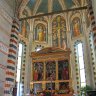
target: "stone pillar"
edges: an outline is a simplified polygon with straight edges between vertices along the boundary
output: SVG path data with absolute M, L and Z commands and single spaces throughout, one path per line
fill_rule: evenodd
M 17 19 L 15 19 L 14 18 L 13 23 L 10 36 L 9 52 L 8 56 L 7 65 L 6 72 L 5 85 L 4 92 L 4 96 L 10 96 L 10 90 L 15 86 L 16 74 L 17 59 L 18 45 L 18 36 L 19 28 L 19 24 Z
M 92 5 L 94 12 L 95 20 L 96 22 L 96 0 L 90 0 L 92 1 Z
M 93 65 L 93 72 L 94 78 L 93 76 L 95 88 L 96 88 L 96 23 L 94 13 L 96 11 L 93 11 L 93 8 L 91 0 L 89 0 L 89 4 L 88 9 L 90 17 L 91 25 L 92 30 L 93 34 L 93 40 L 94 44 L 95 56 L 95 63 Z

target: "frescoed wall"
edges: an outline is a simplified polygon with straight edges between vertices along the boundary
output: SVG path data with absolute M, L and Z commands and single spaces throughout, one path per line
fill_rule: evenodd
M 66 49 L 66 44 L 67 40 L 66 37 L 67 39 L 66 34 L 66 23 L 63 17 L 59 15 L 60 16 L 58 16 L 53 19 L 52 26 L 52 42 L 54 47 L 59 47 L 65 49 Z
M 76 37 L 80 35 L 81 33 L 82 35 L 81 25 L 80 18 L 76 17 L 72 20 L 72 37 Z
M 21 24 L 21 34 L 26 38 L 28 38 L 30 30 L 30 26 L 28 22 L 29 21 L 22 21 Z

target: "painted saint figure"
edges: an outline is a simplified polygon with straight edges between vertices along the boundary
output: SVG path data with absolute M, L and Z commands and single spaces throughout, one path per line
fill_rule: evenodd
M 68 68 L 66 67 L 64 67 L 62 71 L 62 79 L 64 80 L 68 80 L 69 79 L 69 75 Z
M 35 40 L 42 42 L 42 41 L 46 41 L 46 29 L 45 25 L 44 25 L 40 23 L 40 25 L 39 23 L 36 27 L 35 38 Z
M 41 25 L 38 29 L 38 40 L 40 41 L 44 41 L 44 31 L 42 26 Z
M 73 20 L 73 36 L 75 36 L 75 37 L 80 35 L 80 21 L 79 23 L 80 20 L 76 18 Z
M 22 22 L 22 30 L 21 28 L 22 32 L 22 34 L 25 38 L 26 30 L 26 26 L 25 22 L 26 21 Z
M 36 62 L 38 63 L 34 63 L 34 73 L 33 71 L 34 80 L 37 81 L 43 80 L 43 63 L 41 62 Z
M 34 71 L 34 80 L 37 81 L 38 79 L 38 72 L 36 68 Z

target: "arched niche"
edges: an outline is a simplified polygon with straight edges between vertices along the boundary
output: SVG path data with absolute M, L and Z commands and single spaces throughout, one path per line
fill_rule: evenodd
M 21 23 L 21 35 L 22 35 L 26 38 L 30 37 L 29 36 L 30 28 L 29 22 L 27 20 L 23 20 Z
M 81 17 L 79 16 L 81 16 L 79 12 L 78 13 L 74 13 L 70 18 L 72 18 L 70 20 L 71 24 L 70 25 L 71 33 L 71 37 L 74 38 L 79 36 L 83 33 L 82 30 L 82 26 Z
M 67 36 L 66 35 L 66 22 L 64 17 L 60 15 L 57 15 L 52 21 L 52 42 L 54 47 L 60 47 L 64 49 L 66 49 Z
M 34 27 L 34 41 L 43 42 L 47 42 L 48 32 L 47 28 L 47 24 L 44 22 L 39 22 L 41 21 L 37 22 L 35 26 Z

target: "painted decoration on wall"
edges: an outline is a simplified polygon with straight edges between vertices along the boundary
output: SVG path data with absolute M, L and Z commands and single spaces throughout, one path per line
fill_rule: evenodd
M 61 60 L 63 61 L 58 61 L 58 79 L 61 80 L 69 80 L 69 67 L 68 60 Z
M 35 40 L 36 40 L 40 42 L 45 41 L 47 41 L 47 30 L 45 25 L 41 23 L 37 24 L 35 31 L 34 35 L 35 33 Z
M 30 26 L 28 22 L 26 21 L 22 21 L 21 24 L 21 34 L 26 38 L 28 38 L 30 30 Z
M 66 49 L 67 36 L 66 35 L 66 23 L 63 17 L 62 16 L 58 16 L 54 18 L 52 24 L 52 39 L 53 47 L 59 47 L 65 49 Z
M 72 21 L 72 37 L 76 37 L 80 35 L 81 33 L 81 28 L 80 19 L 77 17 L 75 17 Z
M 46 80 L 55 80 L 56 78 L 56 65 L 54 61 L 49 61 L 47 62 L 46 63 Z
M 35 64 L 34 62 L 34 65 L 33 78 L 34 81 L 39 81 L 43 80 L 43 74 L 44 76 L 43 72 L 44 66 L 43 68 L 43 63 L 41 62 L 36 62 Z

